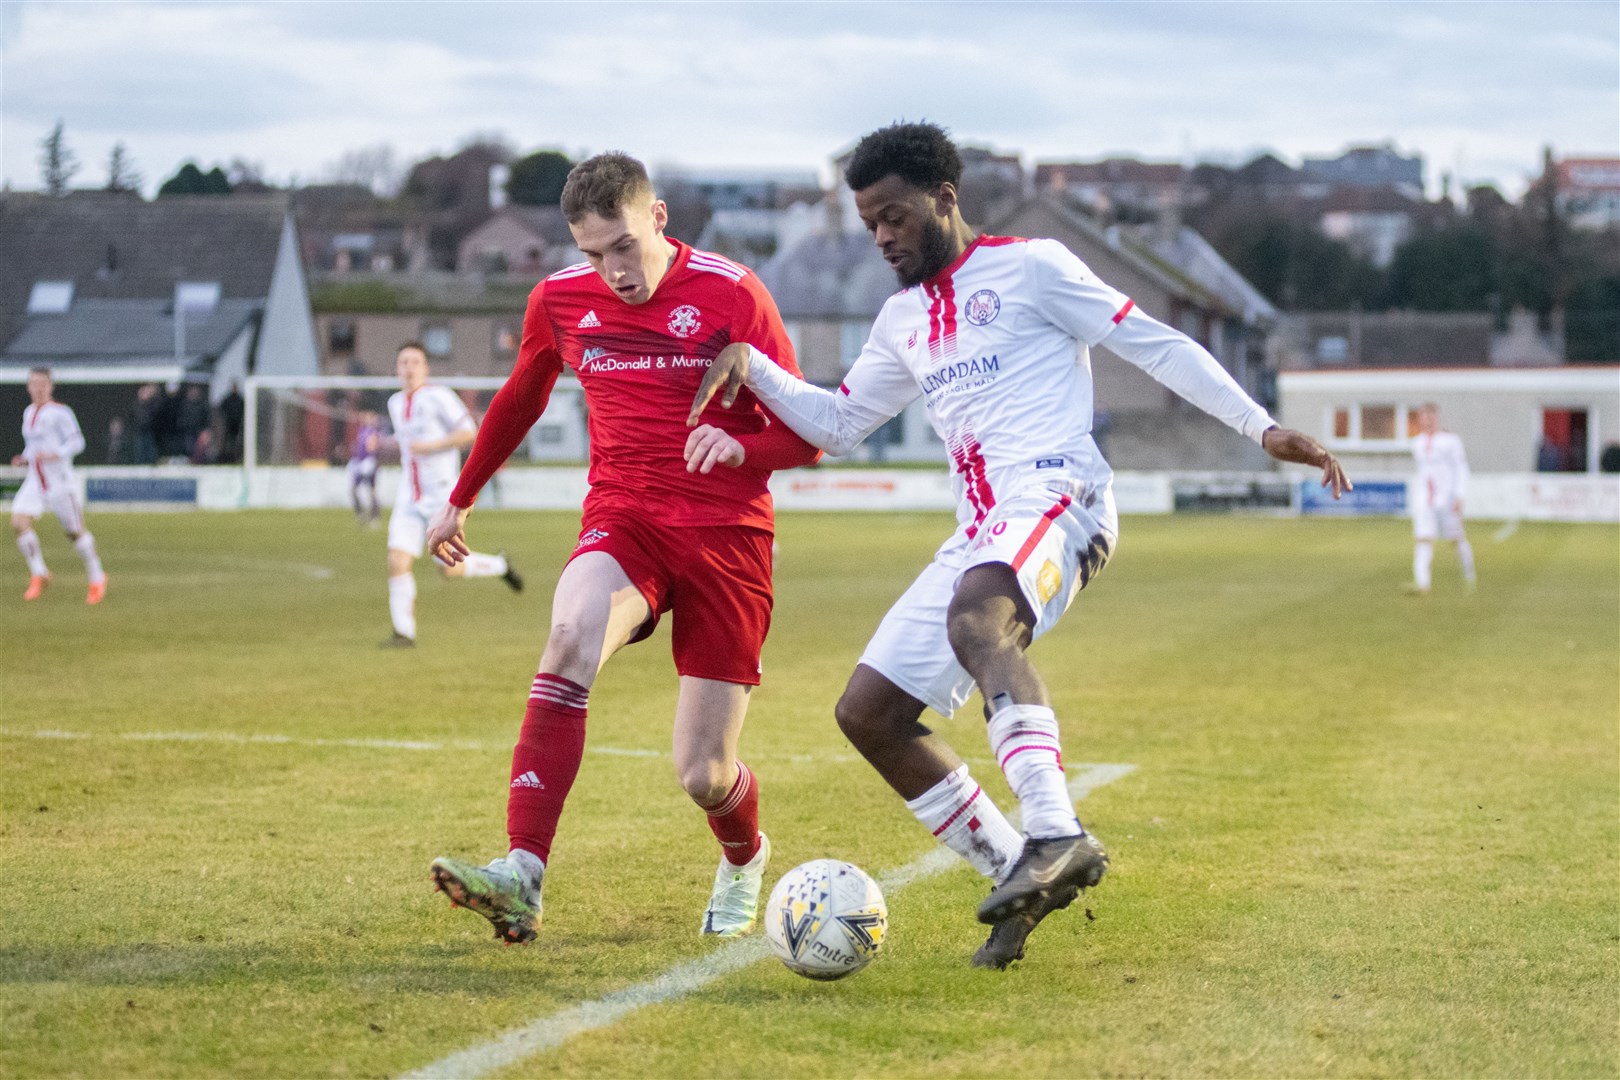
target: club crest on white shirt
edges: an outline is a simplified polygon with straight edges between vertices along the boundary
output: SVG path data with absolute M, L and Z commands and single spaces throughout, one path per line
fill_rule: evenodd
M 701 326 L 701 314 L 698 309 L 691 305 L 682 304 L 671 311 L 668 322 L 669 332 L 676 337 L 688 338 L 694 335 Z
M 964 306 L 964 315 L 969 322 L 977 326 L 985 326 L 994 320 L 999 313 L 1001 306 L 999 296 L 991 289 L 981 289 L 971 295 Z

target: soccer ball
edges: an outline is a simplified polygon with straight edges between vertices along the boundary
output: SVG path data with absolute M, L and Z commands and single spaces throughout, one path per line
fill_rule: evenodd
M 837 980 L 860 970 L 875 957 L 887 932 L 887 907 L 876 881 L 854 865 L 832 859 L 818 859 L 797 866 L 779 879 L 768 900 L 765 918 L 765 937 L 785 966 L 798 974 L 816 980 Z

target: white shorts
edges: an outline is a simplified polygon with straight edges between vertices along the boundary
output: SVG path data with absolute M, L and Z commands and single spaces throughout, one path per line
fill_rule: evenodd
M 1013 567 L 1024 594 L 1036 616 L 1035 639 L 1054 627 L 1082 588 L 1102 569 L 1117 543 L 1118 523 L 1112 494 L 1107 490 L 1088 508 L 1063 493 L 1038 487 L 997 504 L 970 539 L 964 526 L 951 537 L 884 618 L 859 660 L 935 711 L 949 717 L 969 698 L 975 683 L 956 658 L 947 638 L 947 611 L 962 576 L 973 566 L 996 563 Z
M 1450 541 L 1460 540 L 1463 535 L 1462 519 L 1449 503 L 1443 506 L 1432 506 L 1418 505 L 1413 508 L 1413 532 L 1416 539 L 1422 541 L 1432 541 L 1437 537 Z
M 396 503 L 390 513 L 388 528 L 388 548 L 403 551 L 418 559 L 424 554 L 427 529 L 432 520 L 448 501 L 448 493 L 438 500 L 426 499 Z
M 12 502 L 12 515 L 39 519 L 47 509 L 54 514 L 65 531 L 75 534 L 82 533 L 85 529 L 83 509 L 76 492 L 76 485 L 69 483 L 53 483 L 49 490 L 42 486 L 36 472 L 31 469 Z

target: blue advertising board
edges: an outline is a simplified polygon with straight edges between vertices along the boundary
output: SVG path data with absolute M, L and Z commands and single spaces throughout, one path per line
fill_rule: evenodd
M 1353 490 L 1343 492 L 1340 500 L 1334 500 L 1331 491 L 1322 487 L 1319 480 L 1300 481 L 1300 509 L 1303 514 L 1317 514 L 1355 516 L 1405 516 L 1407 512 L 1406 494 L 1407 488 L 1405 481 L 1369 481 L 1357 484 Z
M 189 477 L 89 477 L 86 482 L 86 502 L 153 503 L 195 503 L 197 499 L 197 480 Z

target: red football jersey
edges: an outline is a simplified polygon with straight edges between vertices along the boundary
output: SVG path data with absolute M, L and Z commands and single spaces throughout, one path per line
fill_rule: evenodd
M 773 517 L 767 482 L 770 471 L 814 462 L 819 453 L 772 417 L 745 388 L 729 410 L 711 402 L 701 421 L 726 430 L 746 446 L 747 460 L 740 469 L 719 465 L 706 475 L 687 471 L 684 456 L 691 402 L 711 361 L 726 345 L 741 341 L 753 345 L 794 375 L 800 375 L 788 337 L 772 298 L 755 275 L 737 263 L 671 239 L 676 257 L 646 304 L 626 305 L 587 263 L 569 267 L 540 282 L 530 295 L 519 356 L 511 377 L 493 401 L 450 502 L 465 508 L 538 419 L 564 363 L 575 372 L 585 393 L 591 447 L 587 512 L 623 507 L 673 526 L 743 525 L 772 529 Z

